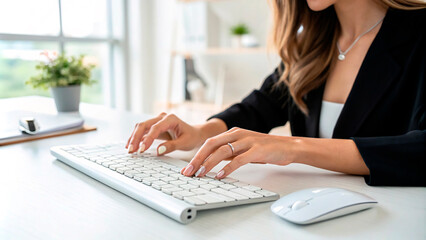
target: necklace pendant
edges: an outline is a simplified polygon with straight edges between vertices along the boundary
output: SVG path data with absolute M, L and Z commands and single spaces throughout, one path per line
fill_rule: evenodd
M 338 57 L 338 59 L 342 61 L 345 60 L 345 55 L 343 54 L 339 54 Z

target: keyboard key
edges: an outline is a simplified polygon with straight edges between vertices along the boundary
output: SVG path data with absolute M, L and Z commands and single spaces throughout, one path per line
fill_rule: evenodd
M 201 188 L 208 190 L 210 190 L 214 188 L 217 188 L 217 186 L 209 184 L 203 184 L 205 185 L 200 185 Z
M 129 159 L 126 161 L 134 163 L 136 165 L 140 165 L 138 163 L 144 162 L 144 160 L 140 159 Z
M 263 195 L 256 193 L 243 189 L 239 188 L 234 188 L 236 189 L 231 189 L 230 191 L 243 195 L 252 199 L 259 198 L 263 197 Z
M 236 186 L 229 184 L 221 184 L 223 185 L 219 185 L 219 187 L 224 189 L 227 190 L 233 189 L 237 187 Z
M 120 167 L 122 168 L 118 168 L 115 170 L 119 173 L 124 174 L 125 171 L 131 170 L 131 168 L 125 167 Z
M 211 178 L 215 178 L 217 174 L 218 173 L 210 172 L 206 174 L 205 177 Z
M 199 179 L 201 180 L 199 181 L 207 182 L 214 181 L 214 179 L 203 177 Z
M 142 180 L 142 184 L 143 183 L 150 186 L 152 183 L 153 182 L 158 181 L 159 179 L 152 177 L 147 177 L 149 178 L 145 178 Z
M 139 171 L 141 172 L 146 171 L 149 169 L 142 167 L 137 167 L 133 169 Z
M 189 184 L 185 184 L 178 186 L 182 188 L 184 189 L 187 189 L 188 190 L 197 188 L 197 186 Z
M 148 174 L 152 175 L 158 173 L 156 171 L 150 170 L 145 170 L 147 171 L 142 171 L 142 173 Z
M 117 159 L 119 160 L 114 160 L 115 163 L 119 164 L 120 163 L 124 163 L 128 161 L 121 159 Z
M 134 164 L 130 164 L 132 165 L 127 165 L 125 166 L 132 169 L 136 168 L 139 168 L 141 166 Z
M 166 184 L 161 186 L 162 190 L 164 188 L 174 188 L 177 186 L 170 184 Z
M 158 166 L 156 166 L 152 164 L 146 164 L 142 165 L 146 168 L 151 169 L 153 169 L 157 167 Z
M 109 160 L 101 158 L 102 159 L 98 159 L 97 158 L 96 163 L 101 164 L 104 162 L 108 162 Z
M 161 191 L 169 195 L 170 195 L 174 192 L 178 192 L 183 190 L 183 189 L 178 187 L 175 187 L 171 188 L 162 188 Z
M 181 175 L 178 177 L 178 179 L 186 182 L 192 180 L 192 178 Z
M 130 178 L 133 178 L 134 175 L 140 172 L 133 170 L 128 170 L 130 171 L 126 171 L 125 170 L 124 175 Z
M 97 162 L 95 161 L 103 158 L 96 156 L 95 156 L 93 157 L 89 157 L 89 160 L 95 162 Z
M 231 184 L 237 187 L 243 187 L 249 185 L 249 184 L 241 182 L 235 182 Z
M 178 186 L 185 184 L 186 184 L 186 182 L 179 180 L 175 180 L 177 181 L 171 181 L 168 183 Z
M 181 168 L 177 167 L 171 167 L 170 170 L 175 172 L 179 172 L 180 174 Z
M 177 198 L 183 200 L 184 197 L 194 196 L 196 194 L 189 191 L 183 190 L 185 191 L 174 192 L 173 191 L 172 196 Z
M 162 174 L 169 175 L 170 176 L 172 174 L 177 174 L 175 172 L 170 170 L 165 170 L 167 171 L 163 171 Z
M 209 182 L 209 184 L 217 186 L 224 184 L 224 183 L 217 180 L 215 181 L 213 181 Z
M 261 188 L 256 186 L 251 185 L 247 185 L 249 186 L 245 186 L 241 188 L 251 191 L 256 191 L 263 190 Z
M 109 165 L 117 164 L 113 161 L 106 161 L 108 162 L 103 162 L 102 165 L 106 167 L 109 167 Z
M 205 205 L 206 203 L 206 202 L 195 196 L 191 196 L 189 197 L 184 197 L 184 201 L 188 202 L 189 203 L 197 206 L 201 205 Z
M 152 174 L 152 176 L 160 179 L 161 178 L 167 177 L 166 176 L 166 175 L 159 173 L 155 173 L 157 174 Z
M 207 194 L 203 194 L 205 195 L 197 195 L 197 199 L 198 198 L 201 200 L 206 202 L 207 203 L 212 203 L 210 204 L 217 203 L 221 203 L 226 201 L 221 198 L 219 198 L 213 195 Z
M 141 182 L 144 178 L 150 177 L 150 175 L 148 174 L 140 173 L 136 173 L 133 177 L 134 179 Z
M 176 178 L 167 176 L 168 177 L 164 177 L 160 179 L 164 181 L 166 182 L 175 181 L 178 180 Z
M 203 194 L 209 193 L 209 191 L 201 188 L 194 188 L 196 189 L 191 189 L 190 191 L 198 195 Z
M 169 176 L 173 177 L 178 178 L 183 175 L 179 174 L 181 173 L 172 173 L 174 174 L 169 174 Z
M 216 189 L 212 189 L 211 191 L 217 193 L 227 196 L 231 198 L 233 198 L 237 200 L 245 200 L 249 199 L 249 197 L 236 193 L 219 188 L 214 188 Z
M 113 164 L 115 165 L 110 165 L 109 168 L 113 170 L 117 170 L 115 169 L 120 168 L 124 167 L 124 165 L 118 164 Z
M 222 200 L 226 202 L 230 202 L 235 201 L 237 200 L 235 198 L 229 197 L 225 195 L 220 194 L 212 192 L 211 192 L 206 195 L 209 195 L 215 197 Z
M 198 186 L 203 184 L 207 184 L 205 182 L 198 180 L 189 180 L 188 183 L 193 185 Z
M 166 185 L 167 185 L 167 183 L 163 181 L 159 180 L 160 181 L 156 181 L 152 182 L 151 186 L 156 189 L 159 190 L 161 190 L 161 186 Z
M 161 166 L 162 167 L 168 170 L 172 170 L 176 169 L 176 167 L 172 165 L 166 163 L 162 163 Z
M 154 168 L 152 169 L 158 172 L 161 173 L 168 170 L 168 169 L 161 167 L 155 167 L 157 168 Z
M 231 183 L 238 182 L 238 180 L 232 178 L 226 177 L 226 178 L 219 180 L 222 182 L 227 183 Z
M 256 191 L 256 193 L 261 194 L 266 197 L 274 196 L 278 195 L 276 193 L 265 190 L 258 190 L 260 191 Z

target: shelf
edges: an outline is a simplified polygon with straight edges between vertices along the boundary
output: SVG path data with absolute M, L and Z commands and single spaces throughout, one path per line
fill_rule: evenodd
M 210 48 L 195 50 L 174 50 L 172 51 L 172 55 L 177 56 L 177 55 L 188 56 L 188 57 L 194 55 L 229 55 L 250 54 L 266 54 L 268 50 L 264 47 L 257 47 L 255 48 Z

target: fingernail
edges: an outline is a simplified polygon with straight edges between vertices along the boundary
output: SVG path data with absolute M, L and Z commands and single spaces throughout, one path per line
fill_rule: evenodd
M 133 145 L 130 145 L 128 151 L 128 153 L 131 153 L 133 150 Z
M 216 176 L 216 178 L 221 178 L 224 174 L 225 173 L 224 170 L 223 170 L 219 171 L 219 172 Z
M 166 147 L 164 146 L 160 146 L 158 149 L 158 154 L 160 155 L 164 153 L 165 151 L 166 153 Z
M 140 146 L 139 150 L 138 148 L 138 153 L 140 154 L 144 152 L 145 150 L 145 144 L 142 143 Z
M 186 168 L 185 172 L 184 170 L 184 175 L 189 175 L 192 171 L 194 167 L 192 166 L 194 165 L 189 164 Z
M 197 177 L 203 174 L 205 170 L 205 167 L 203 166 L 201 166 L 199 170 L 195 173 L 196 178 Z

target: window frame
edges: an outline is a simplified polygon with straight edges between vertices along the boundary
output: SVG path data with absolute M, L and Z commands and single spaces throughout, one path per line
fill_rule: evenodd
M 114 17 L 112 12 L 113 0 L 106 0 L 107 10 L 107 37 L 73 37 L 65 36 L 63 31 L 62 14 L 62 0 L 58 0 L 59 22 L 59 34 L 55 36 L 51 35 L 14 34 L 6 33 L 0 33 L 0 40 L 5 41 L 18 41 L 41 42 L 51 42 L 59 44 L 59 49 L 62 54 L 65 50 L 65 45 L 68 43 L 104 43 L 108 45 L 108 60 L 109 67 L 108 71 L 109 77 L 108 76 L 109 81 L 102 80 L 103 88 L 102 86 L 103 92 L 102 92 L 104 105 L 126 109 L 128 108 L 129 102 L 127 98 L 128 86 L 127 82 L 128 70 L 126 67 L 122 67 L 125 69 L 115 69 L 121 64 L 114 64 L 118 61 L 124 61 L 122 65 L 127 66 L 127 29 L 128 22 L 126 18 L 127 14 L 127 0 L 121 0 L 121 8 L 122 12 L 118 14 L 124 19 L 120 19 L 120 23 L 122 31 L 121 37 L 114 33 L 113 22 Z M 117 81 L 115 81 L 119 78 L 125 79 L 122 82 L 122 86 L 118 87 L 119 92 L 116 91 Z M 117 97 L 120 97 L 124 99 L 118 99 Z

